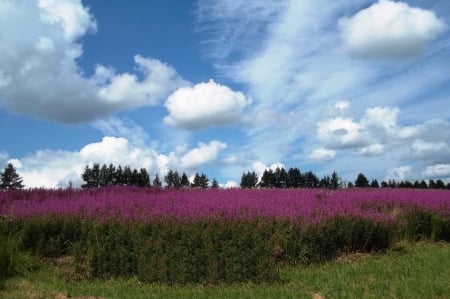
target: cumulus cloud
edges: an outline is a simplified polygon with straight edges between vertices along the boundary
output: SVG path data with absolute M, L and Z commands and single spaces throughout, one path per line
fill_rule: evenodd
M 408 180 L 413 180 L 417 179 L 417 175 L 414 173 L 413 168 L 409 165 L 405 165 L 401 166 L 392 168 L 387 171 L 387 175 L 385 178 L 386 181 L 392 179 L 397 181 Z
M 384 144 L 376 143 L 361 148 L 357 151 L 359 151 L 361 155 L 366 156 L 375 156 L 380 155 L 384 152 L 385 148 Z
M 240 120 L 246 107 L 250 102 L 242 93 L 231 90 L 229 87 L 222 85 L 210 80 L 209 82 L 196 84 L 192 87 L 182 87 L 169 96 L 165 104 L 169 114 L 163 121 L 167 124 L 193 130 L 198 130 L 213 126 L 230 124 Z
M 425 178 L 432 179 L 440 178 L 441 179 L 446 179 L 450 178 L 450 164 L 437 164 L 435 165 L 431 165 L 426 167 L 424 171 L 422 173 Z
M 329 119 L 323 122 L 319 123 L 317 131 L 318 138 L 326 144 L 335 147 L 343 148 L 348 147 L 354 147 L 359 145 L 363 142 L 361 132 L 362 126 L 349 118 L 335 117 L 336 118 Z
M 419 139 L 414 140 L 410 146 L 410 157 L 408 158 L 415 159 L 419 159 L 423 160 L 428 159 L 434 160 L 435 159 L 442 159 L 442 158 L 450 160 L 450 147 L 448 143 L 442 141 L 440 142 L 429 142 Z
M 123 110 L 158 104 L 177 88 L 187 84 L 172 67 L 157 60 L 136 55 L 134 60 L 138 74 L 132 73 L 117 74 L 113 68 L 99 65 L 92 77 L 86 77 L 76 60 L 83 54 L 81 38 L 90 32 L 95 32 L 97 25 L 94 18 L 79 0 L 47 0 L 35 1 L 17 0 L 17 1 L 0 1 L 0 105 L 7 109 L 43 118 L 69 123 L 88 121 Z
M 386 0 L 379 0 L 378 2 L 367 8 L 360 11 L 351 17 L 344 17 L 339 20 L 338 25 L 345 48 L 351 55 L 360 58 L 400 58 L 411 57 L 419 55 L 424 51 L 427 45 L 439 35 L 448 29 L 443 19 L 438 18 L 433 11 L 412 7 L 405 3 Z
M 153 177 L 157 174 L 162 178 L 169 169 L 180 170 L 186 168 L 193 170 L 216 159 L 220 150 L 226 147 L 226 144 L 216 141 L 212 141 L 208 144 L 201 144 L 192 150 L 183 149 L 189 151 L 183 155 L 182 152 L 173 151 L 167 154 L 159 153 L 144 144 L 136 144 L 123 137 L 104 136 L 101 141 L 85 145 L 78 151 L 48 150 L 41 150 L 21 158 L 11 158 L 5 153 L 0 156 L 0 160 L 14 164 L 26 187 L 44 187 L 48 188 L 67 187 L 70 181 L 74 187 L 78 187 L 82 184 L 81 175 L 86 165 L 94 163 L 104 164 L 127 165 L 133 168 L 146 168 Z
M 260 180 L 262 176 L 265 170 L 271 170 L 275 171 L 278 168 L 285 168 L 285 166 L 284 164 L 279 162 L 273 163 L 271 165 L 267 165 L 260 161 L 257 161 L 253 163 L 253 168 Z
M 322 147 L 312 151 L 308 158 L 312 161 L 321 163 L 333 161 L 335 159 L 336 153 L 334 150 L 330 150 Z
M 219 185 L 223 188 L 229 189 L 232 188 L 239 188 L 239 183 L 238 183 L 234 181 L 227 181 L 226 183 L 222 185 L 223 184 Z
M 199 143 L 197 147 L 191 150 L 187 153 L 181 157 L 181 165 L 183 168 L 192 169 L 199 167 L 199 166 L 213 161 L 217 158 L 220 151 L 226 148 L 227 144 L 214 140 L 207 144 L 203 143 Z

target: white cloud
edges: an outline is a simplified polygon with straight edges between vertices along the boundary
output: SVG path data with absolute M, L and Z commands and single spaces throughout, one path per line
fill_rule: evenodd
M 211 126 L 231 124 L 240 120 L 246 107 L 251 102 L 241 92 L 237 92 L 232 90 L 226 86 L 216 83 L 212 79 L 209 82 L 196 84 L 194 87 L 182 87 L 169 96 L 165 104 L 170 114 L 163 121 L 171 126 L 177 126 L 192 130 L 196 130 L 206 128 Z
M 228 189 L 231 188 L 239 188 L 240 184 L 234 181 L 227 181 L 226 183 L 222 185 L 221 183 L 220 187 Z
M 167 172 L 170 159 L 167 155 L 159 154 L 147 147 L 131 144 L 126 138 L 105 136 L 101 141 L 86 145 L 78 151 L 46 150 L 41 150 L 27 156 L 10 160 L 17 166 L 17 171 L 22 178 L 26 187 L 45 187 L 49 188 L 64 187 L 71 181 L 74 187 L 78 187 L 82 184 L 81 175 L 86 164 L 98 163 L 103 164 L 128 165 L 133 168 L 146 168 L 152 176 L 159 173 L 160 177 Z
M 100 97 L 106 102 L 117 103 L 130 107 L 149 106 L 158 104 L 161 100 L 168 96 L 169 92 L 180 86 L 188 83 L 183 81 L 178 75 L 175 69 L 168 65 L 156 59 L 148 58 L 137 55 L 134 58 L 137 68 L 144 76 L 144 80 L 139 80 L 136 74 L 125 73 L 121 74 L 114 74 L 104 66 L 98 65 L 96 71 L 96 75 L 100 75 L 102 79 L 109 79 L 109 84 L 102 86 L 98 92 Z
M 383 154 L 385 147 L 383 144 L 375 143 L 359 149 L 360 154 L 364 156 L 375 156 Z
M 322 147 L 314 150 L 312 152 L 309 156 L 308 158 L 312 161 L 321 163 L 333 161 L 335 159 L 336 153 L 334 150 L 330 150 Z
M 41 15 L 43 19 L 51 24 L 59 24 L 64 30 L 64 36 L 69 40 L 74 40 L 84 35 L 87 31 L 91 30 L 95 31 L 97 28 L 96 22 L 93 16 L 89 14 L 89 10 L 82 6 L 81 0 L 39 0 L 38 6 L 44 11 Z
M 191 150 L 182 157 L 181 158 L 181 167 L 189 169 L 193 169 L 197 168 L 202 165 L 213 161 L 217 158 L 220 151 L 226 148 L 227 144 L 214 140 L 207 144 L 203 143 L 199 143 L 197 147 Z
M 271 170 L 275 171 L 278 168 L 285 168 L 285 165 L 279 162 L 273 163 L 272 164 L 268 166 L 262 162 L 260 161 L 255 161 L 252 166 L 258 177 L 260 180 L 262 176 L 265 170 Z
M 430 142 L 424 141 L 420 139 L 416 139 L 410 146 L 411 154 L 411 159 L 435 159 L 445 157 L 450 160 L 450 149 L 449 145 L 445 142 Z
M 203 165 L 214 161 L 222 149 L 226 148 L 226 144 L 215 140 L 208 143 L 199 143 L 198 147 L 189 150 L 185 147 L 166 154 L 158 153 L 143 144 L 135 144 L 126 138 L 120 137 L 104 136 L 101 141 L 87 144 L 78 151 L 42 150 L 21 158 L 9 159 L 13 162 L 24 181 L 25 187 L 45 187 L 49 188 L 64 187 L 71 181 L 74 187 L 78 187 L 82 184 L 81 175 L 85 166 L 92 163 L 120 165 L 135 168 L 146 168 L 153 178 L 157 173 L 161 180 L 169 169 L 181 171 L 188 169 L 194 171 Z M 1 154 L 0 159 L 7 159 L 8 154 Z
M 341 100 L 343 101 L 337 101 L 339 102 L 335 103 L 334 108 L 338 110 L 341 113 L 347 110 L 350 106 L 350 102 L 346 100 Z
M 438 164 L 434 165 L 431 165 L 426 167 L 424 171 L 422 173 L 425 178 L 430 179 L 434 179 L 438 178 L 443 179 L 450 179 L 450 164 Z
M 363 143 L 361 132 L 362 126 L 349 118 L 336 117 L 319 123 L 317 131 L 318 138 L 323 141 L 326 145 L 330 145 L 334 147 L 342 148 L 347 147 L 354 147 L 359 145 Z
M 362 120 L 363 125 L 367 127 L 368 126 L 382 127 L 388 132 L 393 133 L 397 128 L 397 118 L 400 112 L 400 109 L 396 107 L 395 108 L 387 107 L 383 107 L 377 106 L 366 109 L 365 116 Z
M 346 17 L 340 19 L 338 25 L 344 45 L 345 49 L 353 56 L 361 58 L 399 58 L 410 57 L 419 55 L 424 51 L 427 44 L 433 40 L 447 29 L 445 22 L 437 17 L 434 12 L 419 8 L 411 7 L 405 3 L 386 0 L 379 0 L 378 2 L 367 8 L 360 11 L 350 18 Z
M 79 0 L 52 0 L 32 1 L 0 1 L 0 105 L 7 109 L 43 118 L 69 123 L 88 121 L 128 109 L 159 104 L 171 93 L 179 87 L 187 84 L 172 67 L 157 60 L 136 55 L 134 59 L 137 71 L 142 76 L 138 78 L 138 74 L 132 73 L 117 74 L 112 67 L 98 66 L 93 76 L 87 78 L 76 61 L 82 54 L 82 37 L 96 29 L 95 20 Z
M 386 181 L 390 179 L 393 179 L 397 181 L 408 180 L 413 180 L 417 179 L 417 176 L 414 172 L 412 167 L 408 165 L 405 165 L 401 166 L 392 168 L 387 171 L 387 175 L 385 178 Z

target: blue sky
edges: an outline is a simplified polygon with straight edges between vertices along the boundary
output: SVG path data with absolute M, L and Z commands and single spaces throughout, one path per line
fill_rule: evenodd
M 163 176 L 170 169 L 192 175 L 201 171 L 225 186 L 236 186 L 243 171 L 256 171 L 259 175 L 267 168 L 296 166 L 303 171 L 311 170 L 320 176 L 336 171 L 345 180 L 353 181 L 361 171 L 369 178 L 405 180 L 450 179 L 450 2 L 446 0 L 371 1 L 365 0 L 320 1 L 305 0 L 261 1 L 239 0 L 158 1 L 40 0 L 0 0 L 0 165 L 13 162 L 27 187 L 64 187 L 70 182 L 80 185 L 80 174 L 87 163 L 110 163 L 147 168 L 151 175 Z

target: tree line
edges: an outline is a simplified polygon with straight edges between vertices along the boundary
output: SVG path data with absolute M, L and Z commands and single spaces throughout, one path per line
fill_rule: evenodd
M 157 173 L 151 182 L 150 176 L 145 168 L 136 169 L 132 169 L 128 166 L 123 167 L 121 166 L 116 166 L 112 164 L 108 165 L 93 164 L 93 166 L 86 165 L 85 169 L 81 176 L 84 182 L 81 188 L 96 188 L 114 185 L 148 187 L 162 187 L 162 183 Z M 165 187 L 170 188 L 209 188 L 209 179 L 203 172 L 202 174 L 196 173 L 191 184 L 186 173 L 179 174 L 177 171 L 169 170 L 167 174 L 164 177 Z M 214 178 L 211 185 L 212 188 L 218 188 L 219 186 L 215 178 Z
M 301 172 L 297 167 L 291 167 L 286 171 L 283 167 L 279 167 L 274 170 L 270 169 L 265 169 L 260 179 L 254 171 L 249 171 L 242 173 L 240 184 L 240 188 L 326 188 L 330 189 L 349 188 L 355 187 L 362 188 L 405 188 L 428 189 L 450 189 L 450 182 L 445 183 L 442 179 L 435 180 L 431 179 L 427 181 L 423 180 L 413 182 L 406 180 L 397 181 L 393 179 L 379 183 L 375 178 L 369 181 L 363 173 L 359 173 L 354 182 L 344 182 L 335 171 L 330 175 L 326 175 L 319 179 L 319 177 L 311 171 Z M 83 181 L 82 188 L 98 188 L 113 185 L 148 187 L 163 187 L 163 184 L 158 175 L 151 179 L 149 174 L 145 168 L 136 169 L 132 169 L 128 166 L 124 167 L 120 166 L 93 163 L 92 167 L 87 164 L 81 176 Z M 217 188 L 220 186 L 214 177 L 212 183 L 206 174 L 196 172 L 191 183 L 185 172 L 180 175 L 177 171 L 169 170 L 163 178 L 166 188 Z M 0 190 L 23 189 L 23 180 L 17 172 L 12 163 L 8 163 L 0 174 Z

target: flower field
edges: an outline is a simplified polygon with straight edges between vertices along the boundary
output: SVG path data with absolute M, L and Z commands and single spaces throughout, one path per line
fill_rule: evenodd
M 159 218 L 173 218 L 181 221 L 185 220 L 189 221 L 208 218 L 243 219 L 251 219 L 262 217 L 317 223 L 339 216 L 347 216 L 367 218 L 378 221 L 395 220 L 395 216 L 417 209 L 434 212 L 444 217 L 450 216 L 450 192 L 446 190 L 384 189 L 345 189 L 338 190 L 316 189 L 204 189 L 160 189 L 129 187 L 112 187 L 108 188 L 73 191 L 69 190 L 18 190 L 0 193 L 0 215 L 21 218 L 59 216 L 73 216 L 104 221 L 116 219 L 135 222 L 144 222 Z
M 81 266 L 78 274 L 83 277 L 123 277 L 136 276 L 143 281 L 171 283 L 255 281 L 272 281 L 278 279 L 278 266 L 286 264 L 308 264 L 332 259 L 344 252 L 385 251 L 396 239 L 426 239 L 450 241 L 450 192 L 445 190 L 379 189 L 344 189 L 338 190 L 316 189 L 175 189 L 123 187 L 83 190 L 21 190 L 0 192 L 0 236 L 20 232 L 24 235 L 23 248 L 40 256 L 53 257 L 72 254 Z

